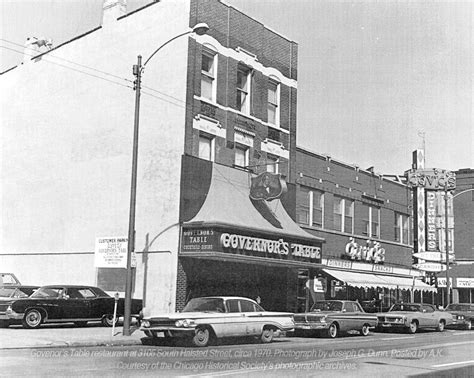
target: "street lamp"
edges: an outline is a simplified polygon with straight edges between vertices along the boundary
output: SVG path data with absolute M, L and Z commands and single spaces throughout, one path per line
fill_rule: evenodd
M 446 267 L 446 293 L 447 291 L 446 300 L 446 306 L 450 304 L 450 292 L 449 269 L 449 240 L 448 217 L 448 189 L 446 183 L 445 188 L 445 245 Z M 462 191 L 452 196 L 453 204 L 453 213 L 454 211 L 454 198 L 464 193 L 474 191 L 474 188 L 470 188 Z M 453 239 L 454 237 L 454 228 L 453 230 Z
M 170 39 L 157 48 L 142 66 L 142 56 L 138 55 L 137 64 L 133 66 L 133 73 L 136 77 L 135 82 L 135 89 L 136 93 L 135 100 L 135 107 L 134 128 L 133 141 L 132 164 L 130 198 L 129 221 L 127 257 L 124 315 L 123 335 L 130 336 L 131 312 L 132 276 L 131 259 L 135 244 L 134 242 L 135 234 L 135 218 L 136 198 L 137 176 L 138 145 L 139 127 L 139 121 L 141 81 L 141 75 L 146 65 L 155 54 L 162 48 L 171 42 L 180 37 L 193 33 L 200 35 L 206 34 L 209 29 L 208 25 L 204 23 L 198 23 L 190 30 L 180 34 Z

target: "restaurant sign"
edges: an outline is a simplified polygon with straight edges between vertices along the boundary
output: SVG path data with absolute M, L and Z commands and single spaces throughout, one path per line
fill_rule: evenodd
M 252 256 L 318 263 L 321 263 L 321 243 L 316 243 L 312 245 L 305 244 L 282 237 L 276 239 L 272 239 L 257 237 L 210 228 L 200 229 L 188 228 L 190 229 L 183 229 L 182 248 L 182 253 L 191 252 L 219 252 Z
M 432 190 L 454 190 L 456 187 L 456 180 L 455 173 L 453 172 L 442 169 L 433 168 L 431 169 L 413 169 L 408 171 L 407 175 L 408 181 L 408 185 L 414 187 L 419 187 Z

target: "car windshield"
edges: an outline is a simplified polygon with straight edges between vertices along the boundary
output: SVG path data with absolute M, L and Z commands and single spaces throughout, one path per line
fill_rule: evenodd
M 62 292 L 64 288 L 41 288 L 34 292 L 31 296 L 31 298 L 58 298 Z
M 470 305 L 456 304 L 449 304 L 446 308 L 447 311 L 469 311 L 470 307 Z
M 182 312 L 225 312 L 224 301 L 220 298 L 194 298 L 189 301 L 183 309 Z
M 342 311 L 343 306 L 342 302 L 336 301 L 321 301 L 315 303 L 312 308 L 311 311 Z
M 389 311 L 393 312 L 394 311 L 402 311 L 415 312 L 419 312 L 421 311 L 421 307 L 419 305 L 409 304 L 394 304 Z

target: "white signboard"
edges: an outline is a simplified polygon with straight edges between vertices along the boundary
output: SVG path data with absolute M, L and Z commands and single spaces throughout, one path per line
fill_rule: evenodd
M 438 272 L 445 271 L 446 269 L 446 265 L 439 263 L 429 262 L 425 262 L 427 263 L 414 264 L 413 267 L 420 270 L 431 272 Z
M 457 278 L 457 287 L 460 288 L 474 288 L 474 278 Z
M 437 286 L 440 287 L 446 287 L 446 277 L 437 277 Z M 453 281 L 451 276 L 449 279 L 450 283 L 450 287 L 453 287 Z
M 413 256 L 419 259 L 438 262 L 445 262 L 446 260 L 446 255 L 445 253 L 437 252 L 420 252 L 418 253 L 414 253 Z M 449 254 L 449 260 L 452 261 L 454 260 L 454 254 Z
M 95 267 L 108 268 L 126 268 L 127 263 L 127 259 L 128 237 L 97 237 L 95 245 Z

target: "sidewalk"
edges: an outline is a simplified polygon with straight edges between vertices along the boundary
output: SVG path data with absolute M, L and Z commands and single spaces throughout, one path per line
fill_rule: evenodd
M 34 348 L 51 347 L 111 346 L 130 345 L 141 345 L 141 338 L 145 337 L 144 333 L 133 327 L 131 336 L 123 336 L 123 326 L 115 327 L 113 336 L 111 327 L 105 327 L 91 323 L 84 327 L 75 327 L 74 325 L 64 324 L 44 325 L 38 329 L 24 329 L 20 326 L 11 326 L 8 328 L 0 328 L 0 349 Z

